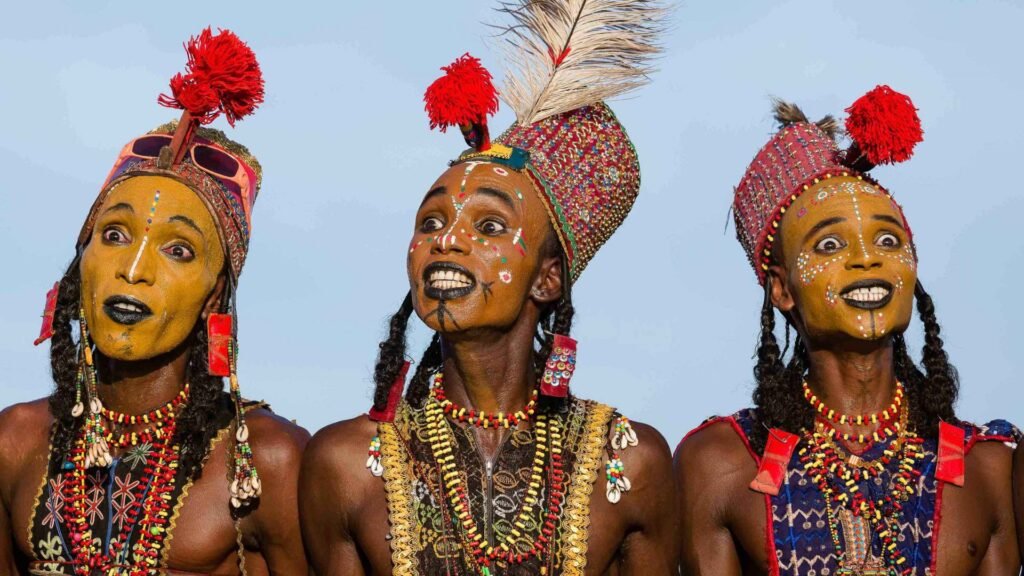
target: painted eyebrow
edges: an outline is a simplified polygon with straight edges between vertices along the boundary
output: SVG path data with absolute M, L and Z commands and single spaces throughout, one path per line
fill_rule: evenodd
M 840 223 L 845 222 L 846 218 L 837 216 L 823 220 L 814 225 L 806 234 L 804 240 L 805 242 L 821 230 L 827 227 Z
M 104 211 L 104 214 L 115 211 L 126 211 L 134 213 L 133 207 L 129 204 L 124 202 L 120 202 L 110 207 Z
M 510 209 L 514 209 L 515 205 L 510 195 L 503 191 L 497 189 L 486 187 L 481 187 L 477 189 L 477 193 L 484 194 L 498 199 L 507 205 Z
M 892 224 L 902 229 L 904 228 L 903 223 L 896 218 L 890 215 L 882 214 L 877 215 L 873 215 L 872 218 L 873 220 L 885 222 Z
M 181 222 L 193 229 L 205 238 L 205 234 L 195 222 L 191 219 L 185 216 L 181 215 L 176 215 L 169 218 L 168 219 L 169 222 Z
M 421 204 L 421 208 L 428 201 L 432 198 L 439 195 L 444 195 L 447 191 L 446 187 L 442 185 L 432 189 L 425 196 Z

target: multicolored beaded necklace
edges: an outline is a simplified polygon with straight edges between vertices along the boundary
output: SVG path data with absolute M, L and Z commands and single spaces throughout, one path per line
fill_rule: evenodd
M 443 387 L 443 373 L 439 372 L 434 375 L 431 387 L 431 396 L 441 407 L 444 413 L 456 421 L 472 426 L 477 426 L 485 428 L 497 428 L 502 427 L 507 429 L 516 426 L 521 422 L 528 422 L 535 413 L 538 396 L 538 390 L 534 389 L 530 400 L 524 408 L 511 414 L 500 412 L 496 414 L 489 414 L 483 411 L 477 411 L 471 408 L 462 407 L 447 399 Z
M 112 428 L 118 428 L 125 425 L 132 426 L 142 423 L 154 425 L 141 430 L 123 432 L 115 438 L 115 434 L 112 430 L 106 432 L 105 437 L 107 444 L 123 448 L 140 444 L 152 443 L 156 439 L 161 439 L 167 437 L 166 423 L 173 422 L 178 408 L 188 399 L 190 387 L 187 382 L 177 396 L 165 405 L 141 415 L 129 415 L 111 410 L 105 407 L 100 411 L 104 421 L 104 429 L 108 423 Z
M 64 521 L 69 540 L 75 573 L 80 576 L 102 573 L 126 574 L 130 576 L 148 576 L 159 564 L 169 517 L 173 503 L 170 498 L 175 486 L 178 467 L 179 446 L 170 443 L 176 429 L 176 422 L 172 411 L 160 418 L 163 434 L 159 437 L 154 437 L 146 457 L 146 475 L 132 490 L 131 503 L 126 515 L 127 519 L 116 536 L 111 539 L 106 550 L 99 550 L 101 538 L 94 538 L 88 517 L 86 455 L 88 430 L 82 429 L 70 453 L 69 462 L 65 464 L 68 479 L 63 488 L 65 503 Z M 131 534 L 138 532 L 137 542 L 128 550 L 127 543 Z
M 914 492 L 914 482 L 921 474 L 913 465 L 925 455 L 921 447 L 923 440 L 911 432 L 906 425 L 907 411 L 905 406 L 896 412 L 902 424 L 896 437 L 877 461 L 869 462 L 856 455 L 848 454 L 832 442 L 831 428 L 826 421 L 818 420 L 813 431 L 804 432 L 805 446 L 798 452 L 801 463 L 821 492 L 825 501 L 830 533 L 839 566 L 838 574 L 861 574 L 866 567 L 853 564 L 871 557 L 871 539 L 847 533 L 845 550 L 839 535 L 843 527 L 842 515 L 850 516 L 867 525 L 880 542 L 884 572 L 869 572 L 873 574 L 905 575 L 913 572 L 897 545 L 903 513 L 903 504 Z M 865 496 L 858 485 L 860 481 L 881 479 L 894 459 L 899 461 L 896 470 L 889 476 L 887 493 L 875 499 Z
M 903 401 L 904 389 L 902 382 L 897 381 L 894 397 L 888 408 L 879 413 L 874 413 L 859 415 L 851 415 L 837 412 L 827 407 L 824 402 L 815 395 L 805 380 L 802 385 L 804 396 L 820 417 L 834 424 L 864 425 L 869 424 L 881 424 L 883 425 L 869 434 L 840 432 L 834 427 L 828 427 L 830 436 L 839 436 L 845 441 L 863 444 L 869 441 L 880 442 L 897 434 L 901 429 L 901 424 L 897 421 Z
M 537 414 L 533 429 L 537 440 L 531 476 L 523 503 L 512 524 L 513 528 L 506 540 L 490 543 L 477 525 L 470 511 L 470 503 L 461 474 L 455 462 L 453 432 L 445 417 L 446 411 L 433 395 L 425 404 L 425 419 L 427 436 L 435 459 L 440 467 L 442 488 L 458 521 L 459 535 L 463 547 L 468 550 L 480 576 L 491 576 L 493 563 L 500 560 L 510 564 L 520 564 L 545 553 L 553 540 L 564 496 L 565 475 L 562 466 L 562 426 L 557 418 L 551 419 L 542 414 Z M 531 523 L 539 503 L 538 496 L 546 488 L 547 502 L 542 504 L 545 518 L 536 535 L 532 537 L 527 536 L 523 527 Z M 521 552 L 524 542 L 529 542 L 527 552 Z M 545 486 L 545 474 L 548 481 Z

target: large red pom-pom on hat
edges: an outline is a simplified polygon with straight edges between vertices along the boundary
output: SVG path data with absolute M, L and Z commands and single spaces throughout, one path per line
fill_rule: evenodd
M 498 110 L 498 93 L 492 82 L 492 75 L 481 65 L 480 60 L 467 53 L 458 58 L 451 64 L 441 68 L 446 74 L 437 79 L 428 87 L 424 96 L 425 108 L 429 116 L 431 129 L 438 128 L 444 133 L 449 126 L 459 126 L 468 144 L 478 151 L 484 151 L 491 148 L 487 126 L 487 118 Z
M 162 93 L 157 100 L 163 106 L 184 110 L 171 147 L 172 152 L 171 165 L 179 163 L 198 125 L 211 123 L 223 113 L 232 127 L 237 120 L 253 113 L 264 100 L 264 82 L 259 64 L 253 51 L 230 30 L 221 30 L 215 35 L 208 26 L 197 37 L 193 37 L 185 44 L 188 60 L 185 74 L 178 73 L 170 80 L 171 96 Z
M 879 85 L 854 102 L 846 111 L 848 115 L 845 123 L 846 131 L 854 142 L 855 150 L 864 156 L 873 165 L 899 163 L 910 158 L 916 145 L 923 140 L 923 132 L 917 110 L 909 97 L 893 90 L 888 85 Z M 849 156 L 851 163 L 856 158 Z

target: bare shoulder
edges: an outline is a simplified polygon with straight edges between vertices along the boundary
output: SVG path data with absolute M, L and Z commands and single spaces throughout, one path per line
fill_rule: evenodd
M 755 464 L 747 445 L 732 424 L 726 420 L 720 420 L 702 427 L 693 432 L 680 443 L 675 452 L 674 461 L 677 476 L 681 479 L 689 479 L 719 476 L 725 473 L 750 470 Z
M 48 398 L 31 401 L 12 405 L 0 411 L 0 470 L 17 470 L 28 456 L 32 455 L 39 446 L 44 446 L 48 444 L 49 432 L 53 421 L 49 409 Z
M 309 432 L 295 423 L 268 410 L 262 408 L 249 411 L 244 417 L 250 433 L 249 442 L 253 446 L 254 454 L 260 461 L 275 468 L 282 467 L 297 469 L 304 449 L 310 438 Z
M 374 478 L 364 467 L 367 457 L 367 451 L 371 440 L 377 433 L 377 424 L 369 419 L 365 414 L 357 417 L 328 425 L 315 434 L 307 447 L 303 460 L 303 473 L 321 477 L 326 474 L 336 478 L 344 477 L 356 486 L 374 484 Z
M 668 445 L 662 434 L 656 428 L 644 423 L 630 420 L 630 425 L 636 433 L 638 442 L 636 446 L 630 447 L 622 452 L 621 458 L 634 470 L 643 471 L 647 469 L 656 470 L 660 468 L 668 469 L 671 465 L 671 453 Z M 615 433 L 613 428 L 610 433 L 613 437 Z
M 965 462 L 967 481 L 970 482 L 972 477 L 977 478 L 982 478 L 985 485 L 989 490 L 1011 486 L 1014 450 L 1002 442 L 996 441 L 977 442 L 971 449 Z
M 300 500 L 307 496 L 316 500 L 316 507 L 325 513 L 331 507 L 330 514 L 348 519 L 358 518 L 365 507 L 373 507 L 383 496 L 383 484 L 378 477 L 372 475 L 365 467 L 370 441 L 377 433 L 377 424 L 364 415 L 329 425 L 313 435 L 303 457 L 300 485 L 305 489 L 300 492 Z

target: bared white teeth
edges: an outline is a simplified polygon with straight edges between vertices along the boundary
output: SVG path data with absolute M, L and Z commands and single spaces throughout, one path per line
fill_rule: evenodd
M 842 296 L 844 299 L 861 302 L 877 302 L 882 300 L 889 295 L 890 290 L 883 287 L 871 287 L 869 288 L 860 288 L 846 292 Z
M 453 270 L 437 270 L 431 273 L 428 280 L 430 287 L 441 290 L 464 288 L 472 286 L 474 282 L 468 276 L 460 272 Z
M 128 303 L 124 302 L 118 302 L 112 305 L 112 307 L 118 310 L 133 313 L 142 313 L 143 311 L 140 307 L 133 304 Z

